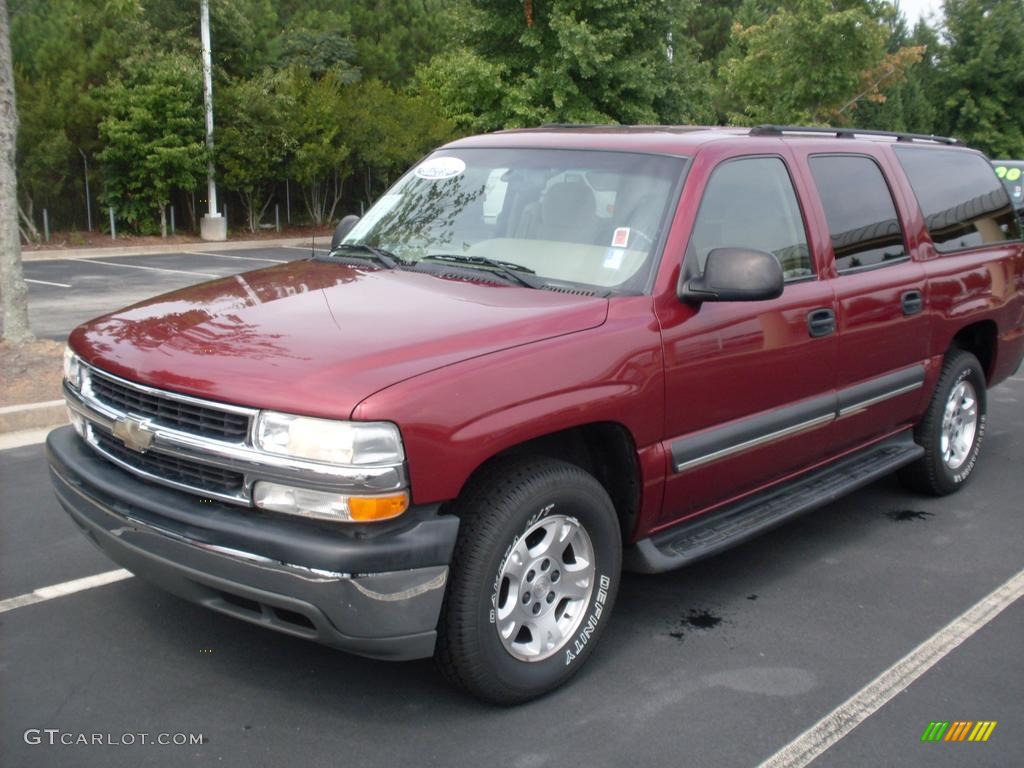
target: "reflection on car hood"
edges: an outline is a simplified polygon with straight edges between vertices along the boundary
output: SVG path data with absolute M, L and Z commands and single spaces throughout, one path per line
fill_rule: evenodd
M 298 261 L 210 282 L 160 296 L 84 324 L 71 333 L 70 344 L 89 363 L 134 381 L 218 401 L 338 418 L 347 417 L 358 402 L 377 391 L 405 379 L 476 356 L 598 326 L 604 322 L 608 310 L 605 299 L 446 278 L 423 273 L 311 261 Z

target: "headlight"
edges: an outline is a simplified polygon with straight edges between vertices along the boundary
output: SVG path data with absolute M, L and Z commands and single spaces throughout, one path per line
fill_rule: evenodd
M 263 410 L 257 417 L 254 438 L 256 447 L 270 453 L 335 464 L 358 465 L 398 464 L 405 460 L 399 429 L 393 424 L 385 422 L 349 422 L 292 415 Z
M 63 356 L 63 379 L 76 389 L 80 387 L 81 381 L 81 373 L 80 358 L 66 345 Z

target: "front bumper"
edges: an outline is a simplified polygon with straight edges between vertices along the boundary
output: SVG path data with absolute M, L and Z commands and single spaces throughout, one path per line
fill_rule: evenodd
M 51 432 L 46 443 L 51 476 L 60 503 L 83 532 L 113 560 L 144 579 L 186 599 L 250 622 L 370 657 L 399 660 L 428 657 L 433 654 L 437 623 L 458 528 L 458 518 L 438 515 L 436 506 L 412 508 L 395 522 L 351 527 L 300 520 L 211 500 L 144 482 L 95 454 L 69 426 Z

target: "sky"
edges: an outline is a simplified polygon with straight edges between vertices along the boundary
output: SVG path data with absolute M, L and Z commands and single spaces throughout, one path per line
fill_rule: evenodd
M 901 9 L 908 20 L 909 27 L 913 27 L 918 19 L 931 16 L 933 20 L 937 19 L 941 12 L 941 0 L 898 0 Z

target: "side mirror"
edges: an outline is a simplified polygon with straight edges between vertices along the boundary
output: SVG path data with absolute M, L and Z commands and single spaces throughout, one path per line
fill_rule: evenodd
M 335 230 L 331 240 L 331 250 L 337 248 L 343 239 L 353 228 L 359 220 L 359 216 L 350 213 L 341 219 Z
M 698 304 L 707 301 L 757 301 L 774 299 L 781 295 L 783 290 L 783 272 L 780 264 L 774 255 L 759 250 L 740 248 L 716 248 L 709 253 L 703 274 L 688 280 L 679 288 L 679 300 Z

